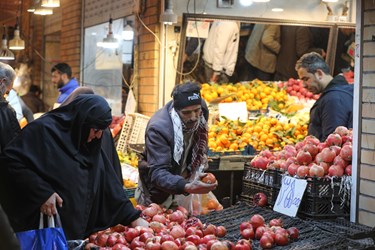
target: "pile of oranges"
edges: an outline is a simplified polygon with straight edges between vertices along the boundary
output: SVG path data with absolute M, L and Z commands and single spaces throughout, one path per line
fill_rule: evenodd
M 266 149 L 275 150 L 281 150 L 286 144 L 293 144 L 304 139 L 307 134 L 307 124 L 282 123 L 277 119 L 273 117 L 260 116 L 257 120 L 249 120 L 244 123 L 237 120 L 236 121 L 230 120 L 222 120 L 217 122 L 210 126 L 208 136 L 208 145 L 210 150 L 214 152 L 236 151 L 243 150 L 247 145 L 251 145 L 254 149 L 258 151 Z
M 254 80 L 250 82 L 231 84 L 232 83 L 226 84 L 202 84 L 201 94 L 204 99 L 209 103 L 213 101 L 218 98 L 223 98 L 222 102 L 246 102 L 247 109 L 250 111 L 263 109 L 267 108 L 270 101 L 275 101 L 280 109 L 284 108 L 285 104 L 288 100 L 288 96 L 286 90 L 278 88 L 275 84 L 271 83 L 267 84 L 259 80 Z

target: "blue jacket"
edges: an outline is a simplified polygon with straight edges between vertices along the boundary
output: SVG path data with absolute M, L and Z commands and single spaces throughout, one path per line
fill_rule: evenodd
M 143 159 L 140 160 L 138 168 L 141 182 L 142 182 L 142 189 L 147 191 L 142 193 L 145 197 L 140 200 L 148 200 L 160 204 L 164 202 L 171 194 L 183 194 L 185 186 L 188 181 L 179 174 L 181 174 L 182 166 L 173 159 L 174 145 L 174 136 L 173 123 L 171 119 L 170 112 L 173 107 L 173 101 L 172 100 L 152 116 L 147 126 L 145 134 L 145 149 L 143 155 Z M 206 103 L 202 100 L 202 109 L 206 119 L 208 118 L 208 111 Z M 192 159 L 191 157 L 187 157 L 188 161 Z
M 342 75 L 338 75 L 330 82 L 321 94 L 320 98 L 314 104 L 310 111 L 310 121 L 308 131 L 308 135 L 313 135 L 323 142 L 338 126 L 345 126 L 348 128 L 353 128 L 353 94 L 354 86 L 348 83 Z
M 60 93 L 60 94 L 57 100 L 57 103 L 62 103 L 78 86 L 79 88 L 79 84 L 78 81 L 74 78 L 72 78 L 69 82 L 59 89 Z

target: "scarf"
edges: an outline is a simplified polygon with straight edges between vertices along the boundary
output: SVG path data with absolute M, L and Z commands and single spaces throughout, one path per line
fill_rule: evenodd
M 204 160 L 207 153 L 208 147 L 207 143 L 208 133 L 208 126 L 206 121 L 202 113 L 195 127 L 189 130 L 196 133 L 193 136 L 192 163 L 190 168 L 188 168 L 189 171 L 193 171 L 200 165 L 205 163 Z M 174 143 L 175 141 L 174 148 L 173 159 L 178 163 L 180 162 L 184 147 L 183 132 L 188 132 L 181 120 L 181 119 L 173 107 L 171 114 L 171 118 L 173 123 L 174 135 Z

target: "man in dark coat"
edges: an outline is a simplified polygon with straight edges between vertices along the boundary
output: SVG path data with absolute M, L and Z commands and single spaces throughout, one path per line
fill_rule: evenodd
M 297 61 L 295 69 L 298 73 L 300 79 L 303 80 L 305 88 L 314 94 L 320 94 L 319 99 L 315 102 L 310 111 L 310 121 L 308 130 L 308 134 L 317 137 L 320 141 L 324 141 L 338 126 L 344 126 L 351 129 L 353 125 L 353 84 L 348 84 L 343 75 L 340 74 L 333 78 L 329 73 L 330 71 L 329 67 L 323 58 L 318 53 L 312 52 L 304 55 Z
M 112 119 L 111 110 L 105 99 L 96 95 L 91 94 L 87 95 L 79 95 L 70 103 L 47 113 L 24 128 L 19 136 L 14 139 L 4 150 L 5 159 L 0 164 L 6 168 L 9 181 L 8 192 L 12 194 L 10 199 L 5 203 L 10 221 L 16 232 L 38 228 L 39 212 L 49 215 L 55 214 L 58 210 L 67 239 L 82 239 L 94 232 L 120 223 L 126 225 L 149 225 L 143 219 L 139 218 L 140 212 L 134 208 L 124 192 L 122 184 L 115 172 L 113 166 L 115 159 L 111 158 L 109 151 L 101 148 L 103 130 L 106 130 Z M 116 150 L 113 145 L 112 150 Z
M 196 173 L 201 165 L 207 164 L 207 126 L 208 110 L 206 105 L 200 95 L 200 88 L 196 83 L 189 82 L 176 86 L 172 93 L 173 99 L 151 117 L 146 129 L 144 159 L 140 161 L 139 168 L 140 181 L 138 183 L 138 188 L 135 195 L 138 204 L 148 205 L 152 202 L 160 204 L 167 208 L 171 207 L 174 203 L 174 195 L 189 194 L 204 194 L 215 189 L 218 184 L 207 184 L 200 181 L 190 181 L 190 177 Z

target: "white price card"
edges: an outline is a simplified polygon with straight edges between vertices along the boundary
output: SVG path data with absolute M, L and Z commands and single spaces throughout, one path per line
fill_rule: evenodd
M 282 181 L 282 185 L 274 206 L 273 210 L 292 217 L 295 217 L 297 213 L 299 207 L 304 193 L 307 185 L 307 180 L 298 179 L 288 176 L 283 176 Z

